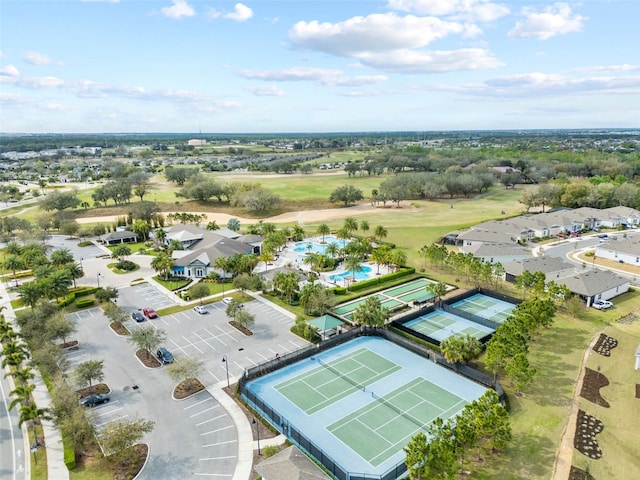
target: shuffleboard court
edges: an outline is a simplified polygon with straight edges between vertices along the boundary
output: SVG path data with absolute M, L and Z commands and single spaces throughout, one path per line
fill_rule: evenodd
M 449 312 L 442 310 L 438 310 L 419 317 L 404 324 L 404 326 L 438 341 L 442 341 L 452 335 L 464 335 L 469 334 L 478 339 L 480 339 L 494 332 L 495 330 L 455 315 Z
M 424 278 L 420 278 L 415 280 L 401 285 L 397 287 L 394 287 L 383 291 L 384 294 L 389 296 L 396 297 L 405 293 L 418 289 L 424 290 L 428 285 L 434 283 Z
M 426 291 L 421 289 L 397 297 L 402 301 L 408 303 L 412 301 L 420 298 L 423 302 L 430 299 L 435 298 L 435 294 Z
M 451 305 L 451 307 L 465 311 L 486 319 L 491 320 L 497 323 L 503 323 L 511 314 L 516 305 L 506 301 L 500 300 L 493 297 L 478 293 L 472 296 Z
M 358 306 L 364 303 L 367 298 L 373 297 L 377 298 L 381 303 L 389 298 L 379 293 L 378 294 L 367 296 L 362 298 L 339 306 L 335 309 L 335 313 L 340 315 L 344 315 L 354 312 Z
M 372 392 L 372 402 L 327 427 L 329 431 L 355 451 L 372 465 L 376 466 L 388 459 L 388 457 L 404 447 L 417 432 L 424 431 L 425 427 L 438 417 L 445 421 L 460 412 L 468 402 L 463 399 L 423 378 L 417 378 L 410 382 L 381 397 Z
M 278 391 L 307 414 L 313 414 L 338 400 L 355 392 L 398 370 L 400 366 L 386 359 L 367 349 L 361 349 L 349 355 L 328 363 L 319 363 L 317 368 L 275 386 Z

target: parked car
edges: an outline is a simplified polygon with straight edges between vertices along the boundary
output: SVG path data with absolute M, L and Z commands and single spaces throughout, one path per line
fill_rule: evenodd
M 137 322 L 141 322 L 145 321 L 145 317 L 138 311 L 134 311 L 131 315 L 132 319 Z
M 201 305 L 197 305 L 192 309 L 196 312 L 200 314 L 207 314 L 208 312 L 207 308 L 205 306 Z
M 80 400 L 80 405 L 86 407 L 92 407 L 103 404 L 110 401 L 110 394 L 94 394 L 96 395 L 91 395 L 84 398 Z
M 169 351 L 164 347 L 160 347 L 157 351 L 156 354 L 158 359 L 164 364 L 169 364 L 174 362 L 174 358 L 171 352 Z
M 146 307 L 148 308 L 144 308 L 143 311 L 142 311 L 145 316 L 150 319 L 153 319 L 158 317 L 158 315 L 154 309 L 150 307 Z
M 603 300 L 595 300 L 597 301 L 593 302 L 592 307 L 600 310 L 607 309 L 613 307 L 613 306 L 612 302 Z
M 223 303 L 227 305 L 231 303 L 234 300 L 230 297 L 224 297 L 222 300 Z

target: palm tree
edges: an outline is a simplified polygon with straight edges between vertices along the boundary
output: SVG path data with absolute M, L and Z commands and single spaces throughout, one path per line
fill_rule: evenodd
M 322 235 L 322 243 L 325 243 L 325 235 L 327 235 L 330 233 L 330 229 L 328 225 L 324 223 L 321 223 L 317 228 L 316 233 Z
M 361 258 L 357 256 L 353 255 L 348 257 L 345 261 L 345 269 L 351 273 L 355 282 L 355 276 L 357 272 L 361 272 L 362 270 L 361 262 Z
M 154 231 L 154 237 L 156 241 L 161 245 L 159 246 L 164 246 L 166 237 L 166 232 L 163 228 L 159 228 Z
M 370 228 L 369 222 L 365 220 L 362 220 L 360 223 L 360 228 L 363 232 L 364 236 L 365 234 L 365 237 Z
M 395 267 L 396 272 L 400 267 L 406 264 L 407 260 L 407 255 L 404 251 L 400 250 L 395 250 L 391 253 L 390 260 L 391 262 Z
M 165 281 L 168 281 L 169 274 L 174 266 L 174 261 L 170 254 L 166 252 L 162 252 L 153 258 L 151 262 L 151 267 L 162 276 L 163 273 L 165 277 Z
M 432 293 L 437 296 L 438 302 L 438 306 L 441 302 L 441 297 L 446 294 L 447 288 L 446 284 L 442 282 L 439 282 L 435 283 L 430 283 L 426 288 L 428 292 Z
M 320 254 L 311 252 L 305 256 L 302 263 L 309 266 L 311 270 L 317 270 L 320 260 Z
M 354 232 L 358 230 L 358 223 L 356 219 L 352 217 L 348 217 L 344 219 L 343 224 L 343 229 L 346 230 L 349 235 L 350 236 L 352 232 Z
M 33 429 L 34 439 L 34 445 L 40 445 L 37 435 L 36 425 L 43 419 L 49 419 L 48 410 L 43 408 L 39 408 L 34 404 L 22 406 L 19 411 L 19 415 L 18 426 L 22 426 L 23 422 L 28 422 Z
M 32 281 L 22 285 L 19 289 L 19 297 L 23 303 L 33 308 L 43 296 L 43 287 L 39 281 Z
M 226 280 L 226 276 L 231 267 L 231 260 L 227 257 L 222 256 L 215 259 L 214 264 L 215 268 L 222 271 L 222 275 L 221 277 L 223 286 Z
M 74 257 L 70 250 L 66 248 L 64 248 L 53 251 L 50 256 L 50 260 L 53 265 L 59 267 L 74 261 Z
M 15 255 L 19 256 L 20 255 L 22 251 L 22 247 L 21 246 L 18 242 L 14 241 L 11 241 L 6 244 L 5 248 L 5 252 L 11 255 Z
M 9 254 L 6 258 L 3 263 L 4 267 L 5 268 L 12 271 L 14 279 L 17 285 L 16 271 L 24 268 L 25 266 L 23 261 L 19 255 L 13 254 Z
M 334 258 L 338 256 L 340 249 L 339 245 L 335 242 L 331 242 L 325 247 L 324 254 L 332 258 Z
M 371 260 L 377 264 L 377 275 L 380 275 L 380 265 L 385 265 L 389 262 L 389 258 L 390 248 L 387 246 L 382 246 L 373 250 L 371 257 Z
M 16 396 L 10 403 L 8 407 L 9 410 L 12 410 L 18 403 L 22 405 L 27 406 L 31 404 L 31 396 L 36 387 L 35 384 L 24 384 L 24 385 L 15 386 L 17 387 L 9 394 Z
M 49 294 L 52 298 L 59 298 L 68 294 L 69 288 L 73 284 L 73 279 L 69 271 L 65 269 L 55 270 L 52 274 L 47 277 L 47 281 Z
M 387 237 L 388 233 L 387 229 L 383 226 L 382 225 L 378 225 L 374 230 L 374 236 L 378 241 L 382 241 L 383 239 Z
M 295 241 L 300 241 L 304 239 L 305 235 L 306 234 L 304 229 L 301 225 L 295 224 L 292 228 L 292 239 Z
M 118 260 L 118 262 L 123 262 L 127 256 L 131 255 L 132 252 L 130 248 L 126 245 L 119 245 L 114 248 L 112 255 L 111 256 L 111 257 Z
M 14 380 L 24 384 L 35 377 L 33 369 L 29 366 L 25 366 L 20 368 L 16 368 L 12 370 L 4 376 L 11 376 Z
M 80 263 L 74 262 L 70 262 L 65 265 L 66 270 L 68 271 L 73 281 L 74 288 L 76 288 L 76 279 L 80 278 L 84 276 L 84 272 L 82 267 Z

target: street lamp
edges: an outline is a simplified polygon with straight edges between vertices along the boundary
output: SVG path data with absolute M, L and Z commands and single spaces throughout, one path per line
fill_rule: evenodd
M 260 433 L 259 422 L 257 422 L 255 418 L 253 419 L 252 420 L 252 425 L 255 425 L 256 427 L 257 439 L 257 448 L 259 457 L 261 455 L 260 442 Z
M 101 273 L 97 273 L 97 287 L 100 288 L 100 277 L 102 276 Z
M 230 385 L 229 378 L 229 373 L 227 357 L 225 354 L 222 359 L 222 362 L 225 363 L 226 371 L 227 385 L 228 389 Z

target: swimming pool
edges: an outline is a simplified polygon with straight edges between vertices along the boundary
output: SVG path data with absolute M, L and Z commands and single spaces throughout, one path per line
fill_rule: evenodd
M 365 265 L 360 265 L 361 271 L 355 272 L 355 276 L 352 271 L 346 271 L 342 273 L 329 276 L 330 280 L 337 283 L 344 280 L 346 276 L 347 277 L 354 276 L 356 281 L 366 280 L 371 278 L 371 274 L 372 268 Z
M 316 238 L 311 241 L 303 241 L 295 243 L 294 252 L 299 253 L 315 253 L 324 254 L 327 246 L 333 243 L 337 244 L 339 248 L 343 248 L 350 242 L 347 240 L 338 238 L 332 235 L 327 235 L 323 238 L 325 243 L 321 243 L 322 239 L 321 237 Z

